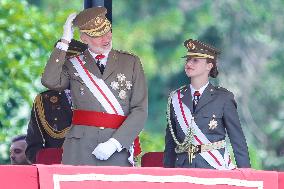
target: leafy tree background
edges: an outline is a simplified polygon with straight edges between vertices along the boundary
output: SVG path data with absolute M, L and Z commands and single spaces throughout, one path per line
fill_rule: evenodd
M 113 43 L 115 48 L 129 51 L 138 55 L 142 60 L 148 81 L 149 93 L 149 117 L 145 128 L 142 134 L 142 145 L 144 151 L 163 151 L 166 122 L 165 115 L 168 92 L 188 82 L 183 70 L 184 61 L 181 57 L 187 52 L 183 46 L 183 41 L 189 38 L 196 38 L 214 45 L 223 51 L 219 60 L 220 76 L 211 82 L 229 89 L 233 92 L 238 103 L 238 109 L 245 134 L 248 142 L 252 164 L 255 169 L 284 170 L 283 156 L 284 152 L 284 129 L 282 128 L 284 116 L 284 85 L 283 44 L 282 46 L 284 28 L 283 19 L 283 13 L 284 2 L 280 0 L 236 1 L 220 0 L 216 1 L 206 0 L 197 1 L 193 0 L 144 0 L 140 1 L 125 0 L 121 1 L 113 1 Z M 9 143 L 12 136 L 25 132 L 32 102 L 36 94 L 44 89 L 40 82 L 41 74 L 55 42 L 62 34 L 62 27 L 68 14 L 83 9 L 83 2 L 67 0 L 60 1 L 52 0 L 30 0 L 26 2 L 22 0 L 0 0 L 0 37 L 1 41 L 0 76 L 0 85 L 1 89 L 0 104 L 0 163 L 7 163 Z

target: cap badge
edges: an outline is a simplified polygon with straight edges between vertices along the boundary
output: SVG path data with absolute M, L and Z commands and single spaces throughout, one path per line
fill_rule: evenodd
M 189 42 L 187 45 L 188 48 L 193 50 L 197 47 L 193 44 L 195 43 Z
M 132 86 L 131 82 L 126 80 L 126 76 L 124 74 L 120 73 L 116 76 L 117 80 L 111 82 L 111 86 L 113 90 L 119 90 L 119 95 L 118 95 L 120 99 L 126 99 L 127 95 L 127 90 L 130 90 Z
M 216 118 L 215 114 L 213 114 L 212 118 L 209 123 L 208 126 L 209 124 L 209 129 L 211 130 L 215 129 L 218 125 L 218 123 L 215 118 Z
M 95 20 L 95 25 L 100 25 L 103 21 L 104 19 L 101 17 L 96 17 Z

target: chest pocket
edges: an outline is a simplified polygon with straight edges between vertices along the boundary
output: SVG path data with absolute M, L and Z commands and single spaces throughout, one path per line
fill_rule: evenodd
M 203 125 L 203 131 L 206 133 L 218 133 L 222 134 L 224 133 L 223 120 L 223 112 L 209 111 L 202 113 L 201 121 L 201 125 Z
M 217 112 L 203 112 L 202 115 L 202 117 L 211 119 L 211 118 L 215 117 L 217 119 L 222 119 L 223 115 L 223 113 Z

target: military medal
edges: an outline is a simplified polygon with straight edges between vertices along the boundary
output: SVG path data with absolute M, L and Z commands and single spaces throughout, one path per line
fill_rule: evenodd
M 125 99 L 126 97 L 126 91 L 125 90 L 121 90 L 119 93 L 119 97 L 122 99 Z
M 84 88 L 81 87 L 80 90 L 80 94 L 83 95 L 84 95 Z
M 126 81 L 126 89 L 129 90 L 130 90 L 132 85 L 130 81 Z
M 210 121 L 208 125 L 209 125 L 209 129 L 211 130 L 215 129 L 218 125 L 218 124 L 215 118 L 216 118 L 215 114 L 213 114 L 212 119 Z
M 127 90 L 130 90 L 132 86 L 131 82 L 126 80 L 126 76 L 124 74 L 120 73 L 118 73 L 116 79 L 117 77 L 117 81 L 112 81 L 110 87 L 114 90 L 119 90 L 119 95 L 118 95 L 120 99 L 126 99 L 127 95 Z
M 54 103 L 58 102 L 58 97 L 54 96 L 53 95 L 50 99 L 50 102 Z
M 111 86 L 113 90 L 115 90 L 119 89 L 119 83 L 115 81 L 113 81 L 112 83 L 111 81 Z

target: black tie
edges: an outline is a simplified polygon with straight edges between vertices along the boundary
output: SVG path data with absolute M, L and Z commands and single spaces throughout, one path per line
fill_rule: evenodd
M 97 63 L 96 63 L 101 73 L 102 74 L 103 74 L 105 67 L 103 64 L 100 64 L 100 60 L 97 60 Z
M 195 112 L 198 102 L 200 98 L 200 94 L 201 95 L 199 91 L 195 91 L 193 97 L 193 112 Z

